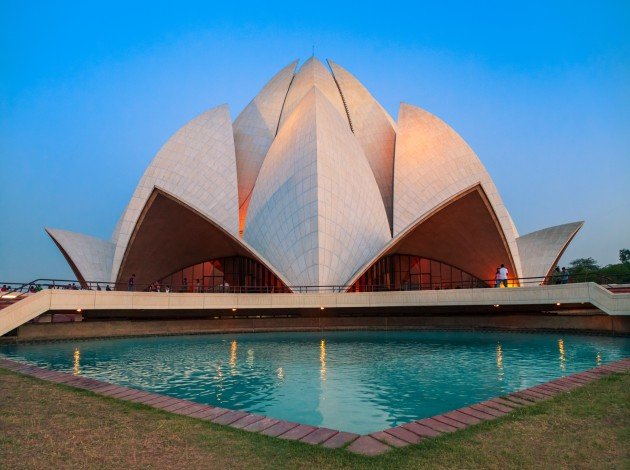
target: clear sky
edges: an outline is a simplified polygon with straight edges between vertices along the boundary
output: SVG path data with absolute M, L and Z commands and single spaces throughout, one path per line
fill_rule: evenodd
M 314 44 L 319 59 L 331 58 L 354 74 L 396 119 L 400 100 L 423 107 L 451 124 L 475 150 L 493 178 L 521 234 L 578 219 L 587 221 L 562 261 L 591 256 L 603 264 L 616 262 L 619 248 L 630 248 L 630 1 L 425 2 L 224 2 L 16 1 L 0 1 L 0 281 L 26 281 L 39 277 L 67 277 L 73 274 L 43 228 L 62 228 L 107 238 L 150 160 L 172 133 L 202 111 L 227 102 L 234 118 L 274 73 L 294 59 L 307 60 Z

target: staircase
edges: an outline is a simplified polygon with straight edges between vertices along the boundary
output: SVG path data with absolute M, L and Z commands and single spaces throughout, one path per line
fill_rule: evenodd
M 630 284 L 621 284 L 617 285 L 607 286 L 607 288 L 610 292 L 617 293 L 630 293 Z

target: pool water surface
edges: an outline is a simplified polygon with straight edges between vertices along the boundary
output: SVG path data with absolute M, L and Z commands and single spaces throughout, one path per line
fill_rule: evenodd
M 0 346 L 0 356 L 52 369 L 206 404 L 261 414 L 280 419 L 364 434 L 442 413 L 630 356 L 630 338 L 569 335 L 490 332 L 416 332 L 355 331 L 347 332 L 230 334 L 134 338 L 23 344 Z

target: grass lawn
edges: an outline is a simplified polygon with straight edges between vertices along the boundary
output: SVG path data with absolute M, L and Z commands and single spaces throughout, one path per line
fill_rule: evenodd
M 497 468 L 630 468 L 630 374 L 609 376 L 543 403 L 520 409 L 502 418 L 372 458 L 358 456 L 343 450 L 334 450 L 271 438 L 96 395 L 89 392 L 49 383 L 0 369 L 0 468 L 214 468 Z

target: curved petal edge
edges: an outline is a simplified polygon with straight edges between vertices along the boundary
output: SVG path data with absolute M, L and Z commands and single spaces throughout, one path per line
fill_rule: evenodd
M 338 87 L 330 71 L 316 57 L 312 57 L 304 63 L 296 74 L 286 97 L 281 116 L 279 130 L 282 128 L 293 112 L 312 88 L 317 88 L 326 98 L 339 115 L 345 121 L 345 125 L 349 128 L 348 116 Z
M 120 227 L 113 263 L 112 280 L 116 278 L 131 235 L 142 210 L 155 187 L 159 186 L 214 220 L 225 230 L 238 236 L 238 200 L 236 162 L 232 123 L 227 105 L 223 105 L 206 112 L 189 122 L 171 137 L 159 151 L 147 169 L 125 211 Z
M 90 281 L 106 282 L 110 281 L 115 245 L 109 241 L 78 233 L 59 229 L 47 228 L 45 230 L 60 250 L 64 257 L 67 261 L 79 281 L 83 284 Z
M 396 138 L 396 125 L 389 115 L 373 97 L 370 93 L 353 75 L 343 68 L 330 60 L 328 60 L 333 76 L 339 87 L 342 97 L 347 109 L 352 130 L 363 150 L 376 179 L 391 226 L 393 221 L 393 190 L 392 185 L 394 169 L 394 150 Z
M 551 227 L 539 230 L 522 236 L 516 239 L 518 246 L 524 278 L 539 278 L 548 276 L 554 268 L 567 247 L 574 237 L 584 224 L 583 221 L 575 222 Z
M 296 60 L 285 67 L 273 77 L 239 115 L 234 122 L 234 137 L 238 183 L 239 213 L 239 228 L 242 232 L 244 227 L 248 206 L 252 191 L 263 161 L 277 133 L 280 117 L 285 100 L 294 76 L 294 71 L 299 61 Z
M 499 222 L 512 258 L 516 277 L 520 277 L 521 267 L 516 241 L 517 233 L 511 218 L 494 184 L 482 163 L 473 151 L 459 135 L 447 124 L 432 114 L 420 108 L 402 102 L 399 112 L 394 165 L 394 228 L 393 232 L 395 237 L 434 209 L 466 189 L 478 184 L 482 187 Z
M 286 280 L 279 276 L 268 262 L 239 237 L 226 230 L 212 218 L 207 216 L 169 192 L 159 187 L 155 187 L 145 205 L 134 229 L 118 274 L 117 282 L 124 283 L 132 274 L 136 274 L 137 285 L 146 285 L 183 268 L 212 259 L 234 256 L 245 256 L 255 259 L 276 275 L 286 286 Z M 147 258 L 152 263 L 146 263 Z

